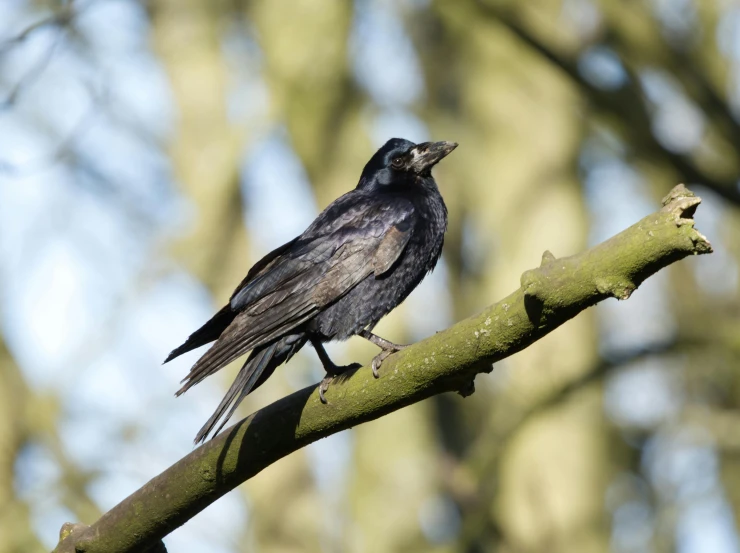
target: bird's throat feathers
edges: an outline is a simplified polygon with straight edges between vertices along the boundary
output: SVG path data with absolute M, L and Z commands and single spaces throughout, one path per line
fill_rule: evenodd
M 425 191 L 430 192 L 438 192 L 438 188 L 435 180 L 430 174 L 425 175 L 409 174 L 393 175 L 389 169 L 382 169 L 370 175 L 363 174 L 357 186 L 357 189 L 369 192 L 400 194 L 412 194 Z

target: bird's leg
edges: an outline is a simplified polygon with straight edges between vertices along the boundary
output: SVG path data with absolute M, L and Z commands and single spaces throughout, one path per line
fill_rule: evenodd
M 409 346 L 406 345 L 396 344 L 374 334 L 367 329 L 363 329 L 357 334 L 360 336 L 368 340 L 372 343 L 381 348 L 381 352 L 373 358 L 371 366 L 374 377 L 379 378 L 378 370 L 385 359 L 389 356 Z
M 362 367 L 359 363 L 353 363 L 349 365 L 339 366 L 332 362 L 323 346 L 321 342 L 312 339 L 311 343 L 316 351 L 326 373 L 319 386 L 319 396 L 322 403 L 326 404 L 327 400 L 325 399 L 324 394 L 328 389 L 330 383 L 334 377 L 348 370 Z

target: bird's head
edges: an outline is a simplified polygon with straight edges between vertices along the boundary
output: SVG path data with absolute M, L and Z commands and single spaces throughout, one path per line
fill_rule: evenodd
M 417 181 L 417 177 L 429 177 L 433 166 L 450 153 L 457 147 L 457 143 L 444 141 L 436 142 L 427 142 L 416 144 L 404 139 L 392 138 L 376 152 L 364 168 L 358 188 L 373 188 L 409 184 Z

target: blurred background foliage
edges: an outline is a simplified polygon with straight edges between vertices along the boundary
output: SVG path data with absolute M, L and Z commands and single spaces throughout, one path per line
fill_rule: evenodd
M 476 395 L 438 397 L 311 446 L 277 463 L 203 512 L 165 540 L 171 552 L 651 552 L 720 553 L 740 551 L 740 301 L 737 293 L 740 245 L 740 4 L 731 0 L 354 0 L 151 0 L 0 0 L 0 552 L 43 551 L 53 547 L 63 521 L 89 522 L 190 450 L 192 438 L 234 374 L 232 367 L 177 400 L 172 395 L 197 354 L 161 367 L 165 354 L 214 312 L 259 256 L 299 233 L 328 202 L 354 186 L 365 161 L 390 136 L 457 141 L 462 146 L 435 171 L 451 215 L 443 262 L 405 304 L 380 324 L 378 333 L 400 343 L 426 337 L 511 292 L 546 248 L 563 257 L 597 243 L 651 212 L 671 186 L 683 181 L 705 199 L 696 219 L 717 250 L 711 257 L 684 261 L 651 279 L 627 302 L 606 301 L 478 379 Z M 243 414 L 321 378 L 315 353 L 307 349 L 244 403 Z M 375 350 L 358 339 L 329 349 L 339 362 L 368 361 Z

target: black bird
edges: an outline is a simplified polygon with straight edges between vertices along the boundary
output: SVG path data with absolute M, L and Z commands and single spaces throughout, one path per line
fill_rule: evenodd
M 215 340 L 215 344 L 191 368 L 177 396 L 250 350 L 250 354 L 218 408 L 196 436 L 195 443 L 203 441 L 223 416 L 216 433 L 221 430 L 243 398 L 262 384 L 279 365 L 287 361 L 309 341 L 315 348 L 327 374 L 320 386 L 321 401 L 332 377 L 360 364 L 337 366 L 329 358 L 322 344 L 332 340 L 345 340 L 354 335 L 362 336 L 383 349 L 371 362 L 374 376 L 385 357 L 405 347 L 387 341 L 369 332 L 379 320 L 400 304 L 435 266 L 440 256 L 447 224 L 447 210 L 431 172 L 431 168 L 458 145 L 451 142 L 428 142 L 415 144 L 407 140 L 393 138 L 377 151 L 364 168 L 357 187 L 330 204 L 300 236 L 274 250 L 254 265 L 232 295 L 229 303 L 168 356 L 165 363 L 186 352 Z

